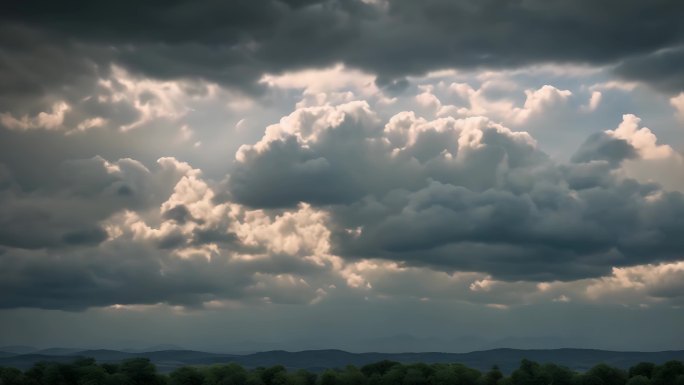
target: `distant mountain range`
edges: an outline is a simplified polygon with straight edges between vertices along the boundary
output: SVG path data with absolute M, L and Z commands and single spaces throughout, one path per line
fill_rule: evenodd
M 79 357 L 93 357 L 99 362 L 118 362 L 127 358 L 146 357 L 155 363 L 161 372 L 168 372 L 185 365 L 203 365 L 237 363 L 249 368 L 264 366 L 283 365 L 292 369 L 305 369 L 318 372 L 328 368 L 344 367 L 349 364 L 359 366 L 383 360 L 390 360 L 406 363 L 422 362 L 427 363 L 461 363 L 473 368 L 487 370 L 497 364 L 503 372 L 509 373 L 519 366 L 520 361 L 525 358 L 539 362 L 552 362 L 581 372 L 599 363 L 604 363 L 625 369 L 639 362 L 647 362 L 662 363 L 669 360 L 677 360 L 684 361 L 684 350 L 655 352 L 625 352 L 585 349 L 537 349 L 533 350 L 513 349 L 496 349 L 466 353 L 442 353 L 436 352 L 414 353 L 352 353 L 339 350 L 309 350 L 296 352 L 280 351 L 268 351 L 249 354 L 225 354 L 186 350 L 167 350 L 151 351 L 87 350 L 56 348 L 33 350 L 27 347 L 0 347 L 0 366 L 13 367 L 25 369 L 40 361 L 61 362 L 69 362 Z

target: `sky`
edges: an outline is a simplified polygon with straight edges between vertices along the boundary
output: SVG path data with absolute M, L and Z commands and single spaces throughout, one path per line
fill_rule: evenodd
M 580 347 L 620 350 L 684 349 L 684 95 L 684 2 L 673 0 L 280 0 L 105 2 L 28 0 L 0 5 L 0 344 L 42 347 L 139 348 L 161 344 L 224 352 L 334 348 L 352 351 L 469 351 L 501 347 L 524 348 Z

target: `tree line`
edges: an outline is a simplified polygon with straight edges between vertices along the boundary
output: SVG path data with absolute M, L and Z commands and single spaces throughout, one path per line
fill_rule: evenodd
M 22 372 L 16 368 L 0 367 L 0 385 L 684 385 L 684 364 L 680 361 L 670 361 L 660 365 L 644 362 L 624 370 L 601 363 L 582 373 L 551 363 L 542 364 L 528 360 L 522 360 L 520 366 L 509 375 L 504 375 L 495 365 L 491 370 L 483 372 L 460 364 L 426 364 L 422 363 L 404 364 L 387 360 L 359 367 L 349 365 L 342 369 L 328 369 L 319 374 L 304 370 L 288 370 L 281 365 L 248 369 L 234 363 L 205 366 L 187 366 L 179 368 L 168 374 L 159 373 L 155 365 L 145 358 L 128 359 L 119 363 L 97 363 L 93 358 L 80 358 L 71 363 L 59 363 L 41 362 Z

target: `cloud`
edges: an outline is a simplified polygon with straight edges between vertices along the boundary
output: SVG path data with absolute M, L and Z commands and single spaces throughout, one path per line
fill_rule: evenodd
M 684 276 L 684 262 L 654 265 L 643 265 L 625 268 L 614 268 L 611 275 L 600 279 L 587 286 L 586 293 L 589 298 L 603 301 L 610 299 L 632 304 L 647 304 L 653 302 L 662 302 L 666 301 L 674 305 L 684 306 L 684 288 L 682 284 Z
M 527 121 L 532 117 L 541 113 L 548 109 L 567 102 L 568 98 L 572 95 L 572 92 L 568 90 L 561 90 L 549 85 L 545 85 L 537 90 L 526 90 L 526 100 L 523 107 L 514 111 L 514 120 L 519 124 L 525 123 Z
M 130 158 L 111 163 L 101 158 L 68 162 L 64 165 L 67 178 L 59 191 L 45 194 L 28 194 L 16 189 L 3 190 L 2 231 L 0 235 L 2 277 L 0 303 L 1 308 L 27 307 L 78 310 L 90 307 L 163 304 L 194 308 L 234 301 L 241 303 L 316 303 L 326 296 L 328 283 L 323 284 L 315 272 L 329 270 L 332 263 L 340 264 L 339 259 L 328 255 L 328 231 L 325 225 L 326 215 L 307 206 L 280 214 L 247 209 L 231 203 L 215 203 L 213 189 L 201 176 L 200 171 L 172 158 L 162 158 L 151 171 Z M 323 273 L 323 282 L 329 282 L 327 275 Z
M 32 117 L 25 115 L 19 118 L 14 117 L 10 112 L 0 113 L 0 122 L 6 127 L 10 129 L 20 130 L 41 129 L 57 129 L 61 127 L 64 121 L 65 112 L 69 110 L 69 105 L 61 101 L 60 103 L 54 104 L 49 112 L 41 112 L 37 115 Z
M 449 68 L 470 69 L 499 69 L 558 63 L 614 67 L 617 75 L 626 79 L 646 82 L 670 93 L 682 92 L 682 83 L 677 74 L 681 63 L 683 37 L 677 16 L 681 6 L 665 0 L 645 4 L 637 0 L 620 2 L 621 13 L 585 0 L 568 5 L 559 3 L 547 4 L 537 0 L 514 3 L 502 0 L 491 0 L 474 4 L 462 1 L 431 0 L 419 2 L 400 0 L 386 2 L 325 0 L 294 3 L 280 0 L 242 1 L 218 4 L 210 2 L 154 4 L 142 9 L 127 1 L 94 10 L 75 0 L 58 8 L 42 0 L 33 0 L 9 7 L 2 14 L 3 36 L 13 36 L 3 41 L 2 88 L 11 93 L 41 99 L 45 102 L 58 96 L 66 100 L 74 90 L 93 85 L 115 65 L 137 76 L 161 80 L 200 79 L 256 95 L 264 91 L 263 79 L 312 68 L 323 68 L 340 64 L 376 77 L 374 81 L 388 91 L 405 89 L 407 77 Z M 26 111 L 7 111 L 23 116 Z M 65 92 L 64 83 L 73 86 Z
M 622 268 L 613 268 L 607 275 L 595 278 L 564 281 L 533 282 L 529 281 L 501 281 L 483 273 L 472 273 L 461 272 L 449 273 L 424 267 L 408 266 L 382 260 L 367 260 L 347 265 L 344 272 L 350 287 L 376 300 L 399 299 L 410 299 L 428 301 L 457 301 L 504 308 L 520 305 L 537 305 L 547 303 L 604 304 L 626 306 L 634 308 L 663 305 L 677 307 L 682 305 L 683 298 L 681 280 L 684 269 L 682 262 L 640 265 Z
M 592 112 L 596 110 L 599 106 L 602 100 L 603 96 L 603 94 L 599 91 L 592 91 L 591 95 L 587 104 L 587 105 L 583 106 L 583 110 L 587 112 Z
M 616 139 L 626 141 L 640 155 L 625 162 L 621 170 L 626 176 L 648 183 L 653 182 L 659 183 L 669 190 L 684 191 L 684 180 L 680 177 L 684 171 L 684 156 L 669 145 L 658 143 L 658 137 L 647 127 L 641 127 L 641 119 L 631 114 L 623 115 L 623 122 L 614 130 L 607 130 L 606 135 Z
M 164 176 L 164 169 L 155 176 L 139 162 L 129 159 L 124 159 L 111 163 L 99 157 L 89 159 L 77 160 L 64 162 L 60 167 L 60 174 L 57 178 L 57 186 L 37 191 L 24 191 L 18 184 L 0 194 L 2 205 L 0 212 L 0 244 L 6 246 L 33 249 L 83 244 L 97 244 L 106 238 L 100 222 L 122 209 L 130 209 L 141 210 L 154 204 L 157 194 L 163 194 L 171 188 L 167 183 L 173 183 L 174 176 Z M 166 170 L 167 174 L 174 171 Z
M 179 336 L 173 343 L 215 349 L 217 343 L 263 338 L 276 319 L 281 331 L 299 341 L 267 348 L 321 348 L 320 344 L 366 350 L 384 346 L 403 351 L 416 346 L 443 351 L 445 343 L 465 349 L 574 343 L 623 349 L 671 349 L 681 337 L 684 163 L 678 118 L 683 114 L 681 4 L 669 0 L 602 2 L 583 0 L 571 2 L 484 0 L 263 0 L 220 2 L 106 3 L 96 9 L 79 0 L 62 3 L 29 0 L 2 7 L 0 26 L 0 323 L 14 332 L 7 344 L 119 344 L 120 336 L 140 341 Z M 322 320 L 345 335 L 357 335 L 364 343 L 343 340 L 311 325 Z M 655 325 L 652 332 L 625 340 L 624 331 L 644 323 Z M 242 325 L 217 342 L 214 331 L 231 324 Z M 561 329 L 566 339 L 532 339 L 528 336 L 557 335 Z M 104 321 L 117 338 L 100 335 Z M 55 326 L 66 326 L 59 337 L 46 332 Z M 417 333 L 415 337 L 383 338 L 396 333 Z M 633 322 L 616 330 L 616 319 Z
M 671 46 L 664 46 L 650 53 L 626 58 L 617 65 L 615 69 L 615 73 L 624 79 L 640 81 L 666 92 L 674 94 L 680 93 L 684 88 L 684 77 L 678 69 L 684 60 L 684 47 L 681 40 Z
M 671 98 L 670 97 L 670 102 L 671 106 L 675 108 L 677 116 L 680 120 L 684 120 L 684 92 L 683 92 L 678 95 Z
M 618 167 L 623 161 L 639 157 L 638 152 L 630 143 L 623 139 L 612 136 L 604 132 L 600 132 L 592 135 L 587 139 L 573 156 L 572 160 L 577 163 L 588 163 L 592 161 L 606 161 L 613 167 Z
M 650 162 L 671 162 L 682 155 L 662 143 L 634 115 L 625 115 L 618 127 L 589 138 L 569 163 L 559 163 L 545 154 L 530 134 L 513 130 L 482 116 L 424 118 L 405 110 L 386 119 L 363 100 L 344 103 L 299 108 L 264 130 L 263 137 L 238 149 L 229 178 L 217 183 L 189 164 L 167 156 L 148 166 L 132 158 L 109 161 L 100 157 L 64 161 L 36 189 L 17 179 L 12 165 L 2 166 L 0 176 L 0 244 L 5 272 L 2 307 L 30 307 L 79 309 L 96 306 L 165 304 L 187 308 L 214 307 L 238 303 L 294 303 L 315 305 L 331 298 L 347 297 L 437 299 L 456 298 L 461 301 L 500 307 L 542 302 L 591 301 L 580 290 L 606 280 L 618 269 L 676 263 L 682 259 L 679 218 L 684 212 L 684 196 L 649 177 L 644 179 L 630 170 Z M 563 96 L 556 87 L 539 91 L 544 95 Z
M 347 258 L 378 258 L 448 271 L 485 272 L 496 278 L 533 280 L 574 279 L 599 276 L 608 272 L 610 267 L 680 259 L 675 217 L 684 211 L 684 197 L 678 192 L 668 192 L 650 181 L 636 182 L 621 167 L 628 162 L 647 162 L 666 154 L 680 156 L 670 148 L 658 147 L 650 130 L 638 127 L 638 118 L 629 115 L 616 130 L 605 130 L 599 142 L 590 139 L 569 164 L 558 164 L 543 153 L 529 134 L 510 130 L 483 117 L 424 120 L 407 111 L 396 115 L 383 125 L 365 103 L 356 102 L 342 105 L 299 109 L 268 130 L 258 143 L 244 146 L 239 152 L 229 188 L 236 202 L 258 207 L 293 207 L 302 202 L 330 211 L 333 228 L 333 252 Z
M 623 115 L 623 121 L 617 129 L 605 131 L 608 135 L 616 138 L 625 140 L 639 152 L 641 158 L 646 159 L 653 159 L 666 158 L 672 156 L 675 152 L 669 145 L 658 145 L 656 137 L 649 128 L 639 126 L 641 119 L 631 114 Z
M 3 59 L 0 63 L 0 68 L 6 76 L 0 77 L 0 84 L 4 85 L 0 100 L 0 126 L 11 130 L 24 131 L 41 129 L 77 134 L 97 128 L 106 128 L 126 130 L 149 125 L 155 121 L 175 121 L 187 115 L 193 102 L 210 100 L 220 93 L 217 84 L 189 78 L 161 81 L 137 75 L 111 60 L 111 52 L 102 47 L 95 47 L 79 44 L 67 44 L 43 31 L 27 30 L 25 26 L 9 24 L 2 27 L 10 35 L 23 37 L 12 44 L 3 44 Z
M 289 72 L 277 75 L 267 74 L 262 77 L 259 82 L 270 87 L 302 89 L 309 93 L 328 93 L 342 89 L 350 89 L 361 90 L 367 96 L 377 93 L 379 91 L 374 82 L 374 76 L 354 69 L 348 69 L 343 65 L 339 64 L 325 69 L 312 69 Z
M 438 83 L 438 88 L 446 88 L 447 94 L 446 98 L 452 99 L 456 97 L 455 104 L 445 104 L 434 94 L 435 88 L 432 84 L 419 87 L 424 91 L 415 97 L 416 102 L 432 115 L 443 117 L 487 116 L 491 119 L 499 119 L 505 123 L 520 127 L 529 125 L 531 121 L 543 119 L 552 120 L 570 112 L 569 100 L 574 94 L 569 90 L 561 90 L 549 85 L 544 85 L 537 89 L 528 89 L 524 90 L 525 99 L 521 106 L 516 101 L 519 92 L 518 85 L 508 79 L 501 79 L 495 77 L 483 81 L 478 89 L 465 82 L 453 82 L 447 86 L 442 82 Z

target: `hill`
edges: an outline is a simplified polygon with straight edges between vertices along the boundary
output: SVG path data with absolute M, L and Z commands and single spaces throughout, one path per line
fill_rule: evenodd
M 343 367 L 349 364 L 359 366 L 383 360 L 390 360 L 405 363 L 459 363 L 481 370 L 487 370 L 497 364 L 503 372 L 508 373 L 518 367 L 522 359 L 528 359 L 542 363 L 551 362 L 579 371 L 584 371 L 599 363 L 605 363 L 612 366 L 626 369 L 639 362 L 662 363 L 671 360 L 684 361 L 684 351 L 642 352 L 626 352 L 584 349 L 537 349 L 533 350 L 513 349 L 497 349 L 464 353 L 442 353 L 436 352 L 414 353 L 354 353 L 338 350 L 311 350 L 295 352 L 281 351 L 269 351 L 243 355 L 212 353 L 189 350 L 167 350 L 138 353 L 114 350 L 86 350 L 66 353 L 63 349 L 54 348 L 27 354 L 18 354 L 10 352 L 0 352 L 0 365 L 25 369 L 40 361 L 61 362 L 69 362 L 79 357 L 93 357 L 99 362 L 118 362 L 129 358 L 142 357 L 149 358 L 163 372 L 168 372 L 176 368 L 187 365 L 205 365 L 234 362 L 249 368 L 264 366 L 282 365 L 291 369 L 306 369 L 319 372 L 327 368 Z M 59 354 L 45 354 L 50 351 Z

